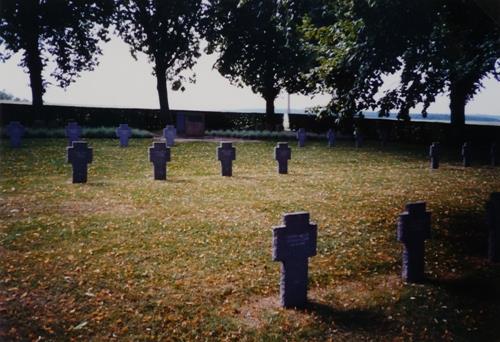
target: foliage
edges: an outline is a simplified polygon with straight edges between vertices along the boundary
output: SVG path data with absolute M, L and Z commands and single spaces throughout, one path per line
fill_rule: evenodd
M 35 106 L 41 106 L 43 102 L 42 97 L 49 82 L 43 78 L 43 72 L 49 61 L 55 62 L 55 69 L 51 71 L 51 75 L 61 87 L 66 87 L 73 82 L 80 72 L 86 70 L 92 70 L 98 64 L 97 57 L 101 52 L 99 42 L 106 39 L 108 19 L 112 9 L 111 0 L 96 0 L 92 1 L 82 0 L 67 1 L 57 0 L 35 0 L 31 1 L 13 0 L 1 0 L 0 13 L 0 61 L 6 61 L 12 54 L 22 51 L 23 55 L 21 64 L 29 73 L 33 97 L 32 101 Z
M 326 2 L 329 6 L 323 15 L 328 18 L 317 24 L 311 18 L 304 26 L 305 35 L 314 43 L 320 66 L 316 71 L 323 81 L 322 88 L 336 92 L 330 106 L 332 111 L 348 116 L 365 109 L 380 107 L 380 116 L 386 116 L 391 109 L 398 109 L 400 119 L 408 119 L 409 110 L 419 103 L 423 103 L 423 115 L 439 93 L 449 92 L 452 123 L 463 126 L 465 104 L 477 93 L 486 77 L 493 76 L 500 80 L 500 28 L 493 18 L 476 1 L 430 0 L 416 2 L 385 0 L 368 1 L 364 0 L 347 0 L 339 2 Z M 383 76 L 400 72 L 400 84 L 395 88 L 385 91 L 381 98 L 376 97 L 383 83 Z
M 235 143 L 237 154 L 232 178 L 221 177 L 215 154 L 217 143 L 178 143 L 173 149 L 166 182 L 152 181 L 152 167 L 147 158 L 148 139 L 134 142 L 126 149 L 119 148 L 116 140 L 90 139 L 95 158 L 89 169 L 89 183 L 82 185 L 71 184 L 71 167 L 64 161 L 65 140 L 27 140 L 24 148 L 13 150 L 2 140 L 0 164 L 0 303 L 2 340 L 234 340 L 332 340 L 337 341 L 450 340 L 493 341 L 499 336 L 500 270 L 484 261 L 487 240 L 483 206 L 490 192 L 500 188 L 500 169 L 481 166 L 463 169 L 455 159 L 457 152 L 444 150 L 442 167 L 436 172 L 428 172 L 427 148 L 407 145 L 380 150 L 372 145 L 357 151 L 342 142 L 333 150 L 314 142 L 302 149 L 293 149 L 288 175 L 278 175 L 272 153 L 275 142 Z M 284 212 L 307 210 L 318 225 L 318 254 L 309 261 L 309 297 L 312 303 L 305 311 L 278 309 L 280 265 L 271 261 L 271 227 L 279 225 Z M 432 213 L 432 239 L 426 242 L 426 273 L 431 280 L 415 287 L 400 282 L 401 246 L 395 239 L 395 220 L 408 201 L 426 200 Z
M 130 51 L 135 58 L 138 53 L 145 53 L 153 66 L 153 72 L 157 79 L 157 87 L 162 117 L 172 124 L 173 119 L 169 111 L 166 82 L 171 81 L 173 90 L 184 90 L 183 82 L 186 80 L 182 73 L 185 69 L 190 69 L 194 66 L 196 58 L 200 57 L 199 48 L 199 27 L 202 10 L 202 0 L 179 0 L 169 1 L 147 0 L 116 0 L 116 8 L 114 20 L 118 33 L 126 43 L 130 45 Z M 194 77 L 189 80 L 194 81 Z
M 27 100 L 19 98 L 9 93 L 8 93 L 4 90 L 0 90 L 0 101 L 3 100 L 19 102 L 27 102 Z
M 279 132 L 275 131 L 257 130 L 213 130 L 205 132 L 207 136 L 226 137 L 246 139 L 284 139 L 294 141 L 296 140 L 296 132 L 285 131 Z M 325 139 L 325 134 L 307 133 L 307 139 Z
M 25 138 L 66 138 L 65 128 L 38 128 L 26 127 Z M 82 138 L 116 138 L 116 127 L 82 127 Z M 153 134 L 147 130 L 132 128 L 132 138 L 152 138 Z M 0 136 L 7 137 L 5 130 L 2 129 Z

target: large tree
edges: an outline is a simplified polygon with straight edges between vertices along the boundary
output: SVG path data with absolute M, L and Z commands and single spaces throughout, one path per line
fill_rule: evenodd
M 312 19 L 305 28 L 306 35 L 315 43 L 317 53 L 322 56 L 320 71 L 324 89 L 332 91 L 335 95 L 331 103 L 331 109 L 345 115 L 351 115 L 362 110 L 380 108 L 380 115 L 388 115 L 390 110 L 397 109 L 400 118 L 407 119 L 410 109 L 419 103 L 423 103 L 423 115 L 439 93 L 449 93 L 450 101 L 451 123 L 461 127 L 465 122 L 465 105 L 481 88 L 483 80 L 490 76 L 500 79 L 500 28 L 494 18 L 473 0 L 424 0 L 416 2 L 401 0 L 345 0 L 335 2 L 325 1 L 328 9 L 325 13 L 334 21 L 315 26 Z M 383 76 L 398 73 L 402 76 L 398 86 L 384 92 L 380 98 L 376 96 L 383 84 Z
M 303 48 L 302 42 L 295 28 L 301 22 L 306 6 L 304 1 L 260 0 L 210 0 L 207 9 L 206 37 L 208 42 L 207 53 L 217 52 L 219 56 L 214 67 L 234 84 L 241 86 L 245 85 L 250 86 L 254 93 L 260 94 L 266 102 L 266 114 L 269 122 L 273 122 L 274 102 L 281 90 L 285 89 L 291 93 L 304 89 L 306 85 L 302 71 L 306 69 L 311 59 Z
M 2 0 L 0 6 L 0 61 L 6 61 L 12 54 L 22 51 L 22 57 L 21 66 L 27 70 L 29 74 L 32 93 L 32 103 L 34 107 L 39 108 L 43 105 L 43 97 L 48 81 L 43 79 L 43 71 L 49 61 L 55 61 L 55 69 L 50 73 L 61 87 L 66 87 L 84 70 L 92 70 L 97 64 L 97 57 L 101 52 L 99 42 L 106 39 L 106 29 L 112 9 L 112 1 L 104 0 L 75 0 L 71 1 L 59 0 Z
M 116 0 L 115 23 L 119 34 L 125 42 L 130 45 L 132 57 L 141 52 L 146 54 L 153 66 L 153 73 L 156 77 L 161 116 L 168 123 L 174 123 L 170 111 L 167 90 L 167 81 L 172 82 L 172 90 L 184 90 L 182 83 L 186 80 L 181 71 L 192 68 L 200 55 L 199 50 L 200 35 L 199 30 L 202 12 L 202 0 Z

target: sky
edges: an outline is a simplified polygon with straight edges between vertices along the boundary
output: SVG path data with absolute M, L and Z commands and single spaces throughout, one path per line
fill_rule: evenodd
M 99 57 L 100 62 L 94 71 L 83 72 L 77 80 L 64 90 L 52 84 L 48 87 L 43 99 L 45 103 L 56 104 L 141 108 L 159 108 L 155 77 L 151 74 L 152 68 L 145 55 L 139 55 L 137 61 L 133 59 L 126 44 L 117 37 L 113 37 L 109 42 L 103 44 L 103 55 Z M 168 90 L 170 107 L 174 109 L 211 110 L 217 111 L 265 110 L 265 101 L 258 95 L 253 93 L 249 87 L 241 88 L 232 85 L 213 68 L 217 56 L 203 54 L 193 70 L 196 74 L 196 84 L 187 83 L 185 92 Z M 20 98 L 31 100 L 28 75 L 18 66 L 22 55 L 18 53 L 4 63 L 0 63 L 0 89 Z M 500 114 L 500 82 L 493 79 L 489 79 L 484 82 L 485 87 L 466 107 L 466 114 Z M 310 97 L 292 94 L 290 98 L 291 112 L 302 111 L 309 107 L 327 104 L 329 96 L 325 95 Z M 442 96 L 429 108 L 428 113 L 449 113 L 449 101 L 446 96 Z M 287 108 L 287 93 L 281 93 L 275 103 L 276 110 Z M 398 84 L 397 77 L 387 77 L 385 87 Z M 44 72 L 50 74 L 50 64 Z M 418 106 L 414 111 L 419 111 Z

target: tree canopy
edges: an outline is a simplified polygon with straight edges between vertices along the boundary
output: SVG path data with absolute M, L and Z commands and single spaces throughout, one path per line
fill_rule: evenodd
M 187 69 L 191 69 L 200 55 L 199 49 L 200 37 L 199 32 L 202 13 L 202 0 L 173 0 L 169 1 L 155 0 L 116 0 L 116 8 L 114 19 L 118 33 L 123 40 L 130 45 L 132 56 L 136 57 L 136 53 L 145 53 L 153 66 L 153 72 L 157 80 L 157 88 L 162 118 L 171 124 L 174 120 L 170 114 L 167 91 L 167 81 L 172 82 L 172 90 L 184 90 L 183 82 L 187 80 L 181 72 Z
M 2 0 L 0 8 L 0 61 L 6 61 L 12 54 L 22 51 L 23 54 L 21 64 L 29 73 L 32 92 L 32 102 L 34 106 L 39 107 L 43 104 L 43 97 L 48 81 L 43 79 L 43 71 L 50 59 L 55 62 L 55 69 L 51 71 L 51 75 L 61 87 L 67 87 L 78 75 L 82 70 L 92 70 L 98 63 L 97 57 L 101 52 L 99 45 L 100 40 L 106 40 L 107 27 L 112 8 L 112 2 L 108 0 L 75 0 L 71 1 L 55 0 Z

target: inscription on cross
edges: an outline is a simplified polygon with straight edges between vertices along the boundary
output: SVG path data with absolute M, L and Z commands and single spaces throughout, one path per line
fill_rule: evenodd
M 297 132 L 298 146 L 299 147 L 303 147 L 305 146 L 306 138 L 306 130 L 303 128 L 299 128 Z
M 163 135 L 166 141 L 167 146 L 171 147 L 174 146 L 175 142 L 176 134 L 176 130 L 175 126 L 171 125 L 167 125 L 164 129 L 163 131 Z
M 170 148 L 163 142 L 154 142 L 153 145 L 149 149 L 149 162 L 153 163 L 154 171 L 154 180 L 166 180 L 167 172 L 167 162 L 170 162 L 171 158 Z
M 277 159 L 278 165 L 278 173 L 281 174 L 287 174 L 288 172 L 288 162 L 291 158 L 291 150 L 287 142 L 278 142 L 277 146 L 274 149 L 274 157 L 276 161 Z
M 25 133 L 25 129 L 23 125 L 20 122 L 16 121 L 11 121 L 6 127 L 6 132 L 10 139 L 10 144 L 12 148 L 17 148 L 21 147 L 21 140 Z
M 68 146 L 71 146 L 74 141 L 79 141 L 81 137 L 82 131 L 81 127 L 75 122 L 69 122 L 65 129 L 65 132 L 68 139 Z
M 335 146 L 335 142 L 336 138 L 335 133 L 333 129 L 329 129 L 327 132 L 327 135 L 328 147 L 330 147 L 330 148 Z
M 431 216 L 430 212 L 426 211 L 426 202 L 416 202 L 412 203 L 408 203 L 405 208 L 406 211 L 400 214 L 397 227 L 397 237 L 398 241 L 402 242 L 404 246 L 403 253 L 402 276 L 403 280 L 407 282 L 421 282 L 424 278 L 424 246 L 425 240 L 430 238 L 430 224 Z
M 462 151 L 461 152 L 463 160 L 463 166 L 466 167 L 470 167 L 471 165 L 471 159 L 472 153 L 471 148 L 469 143 L 465 142 L 462 147 Z
M 288 308 L 303 308 L 307 303 L 308 269 L 308 258 L 316 255 L 317 237 L 317 225 L 313 224 L 309 222 L 309 213 L 305 212 L 298 212 L 294 213 L 284 214 L 283 221 L 284 225 L 273 228 L 273 261 L 281 261 L 281 267 L 280 292 L 281 306 Z
M 431 168 L 433 169 L 437 169 L 439 168 L 440 156 L 440 143 L 438 142 L 433 142 L 429 150 L 429 156 L 431 160 Z
M 132 136 L 132 132 L 128 125 L 129 124 L 120 124 L 118 128 L 116 130 L 116 135 L 119 139 L 120 143 L 120 147 L 126 147 L 128 146 L 129 138 Z
M 232 163 L 236 158 L 236 152 L 235 147 L 232 146 L 232 142 L 221 142 L 219 147 L 217 149 L 217 158 L 221 163 L 221 176 L 232 176 Z
M 500 192 L 491 193 L 490 198 L 486 205 L 489 230 L 488 259 L 492 262 L 500 262 Z
M 89 163 L 92 163 L 93 157 L 93 150 L 87 146 L 87 142 L 81 141 L 74 141 L 71 146 L 67 147 L 67 162 L 72 164 L 73 173 L 72 176 L 72 183 L 87 183 L 87 168 Z

